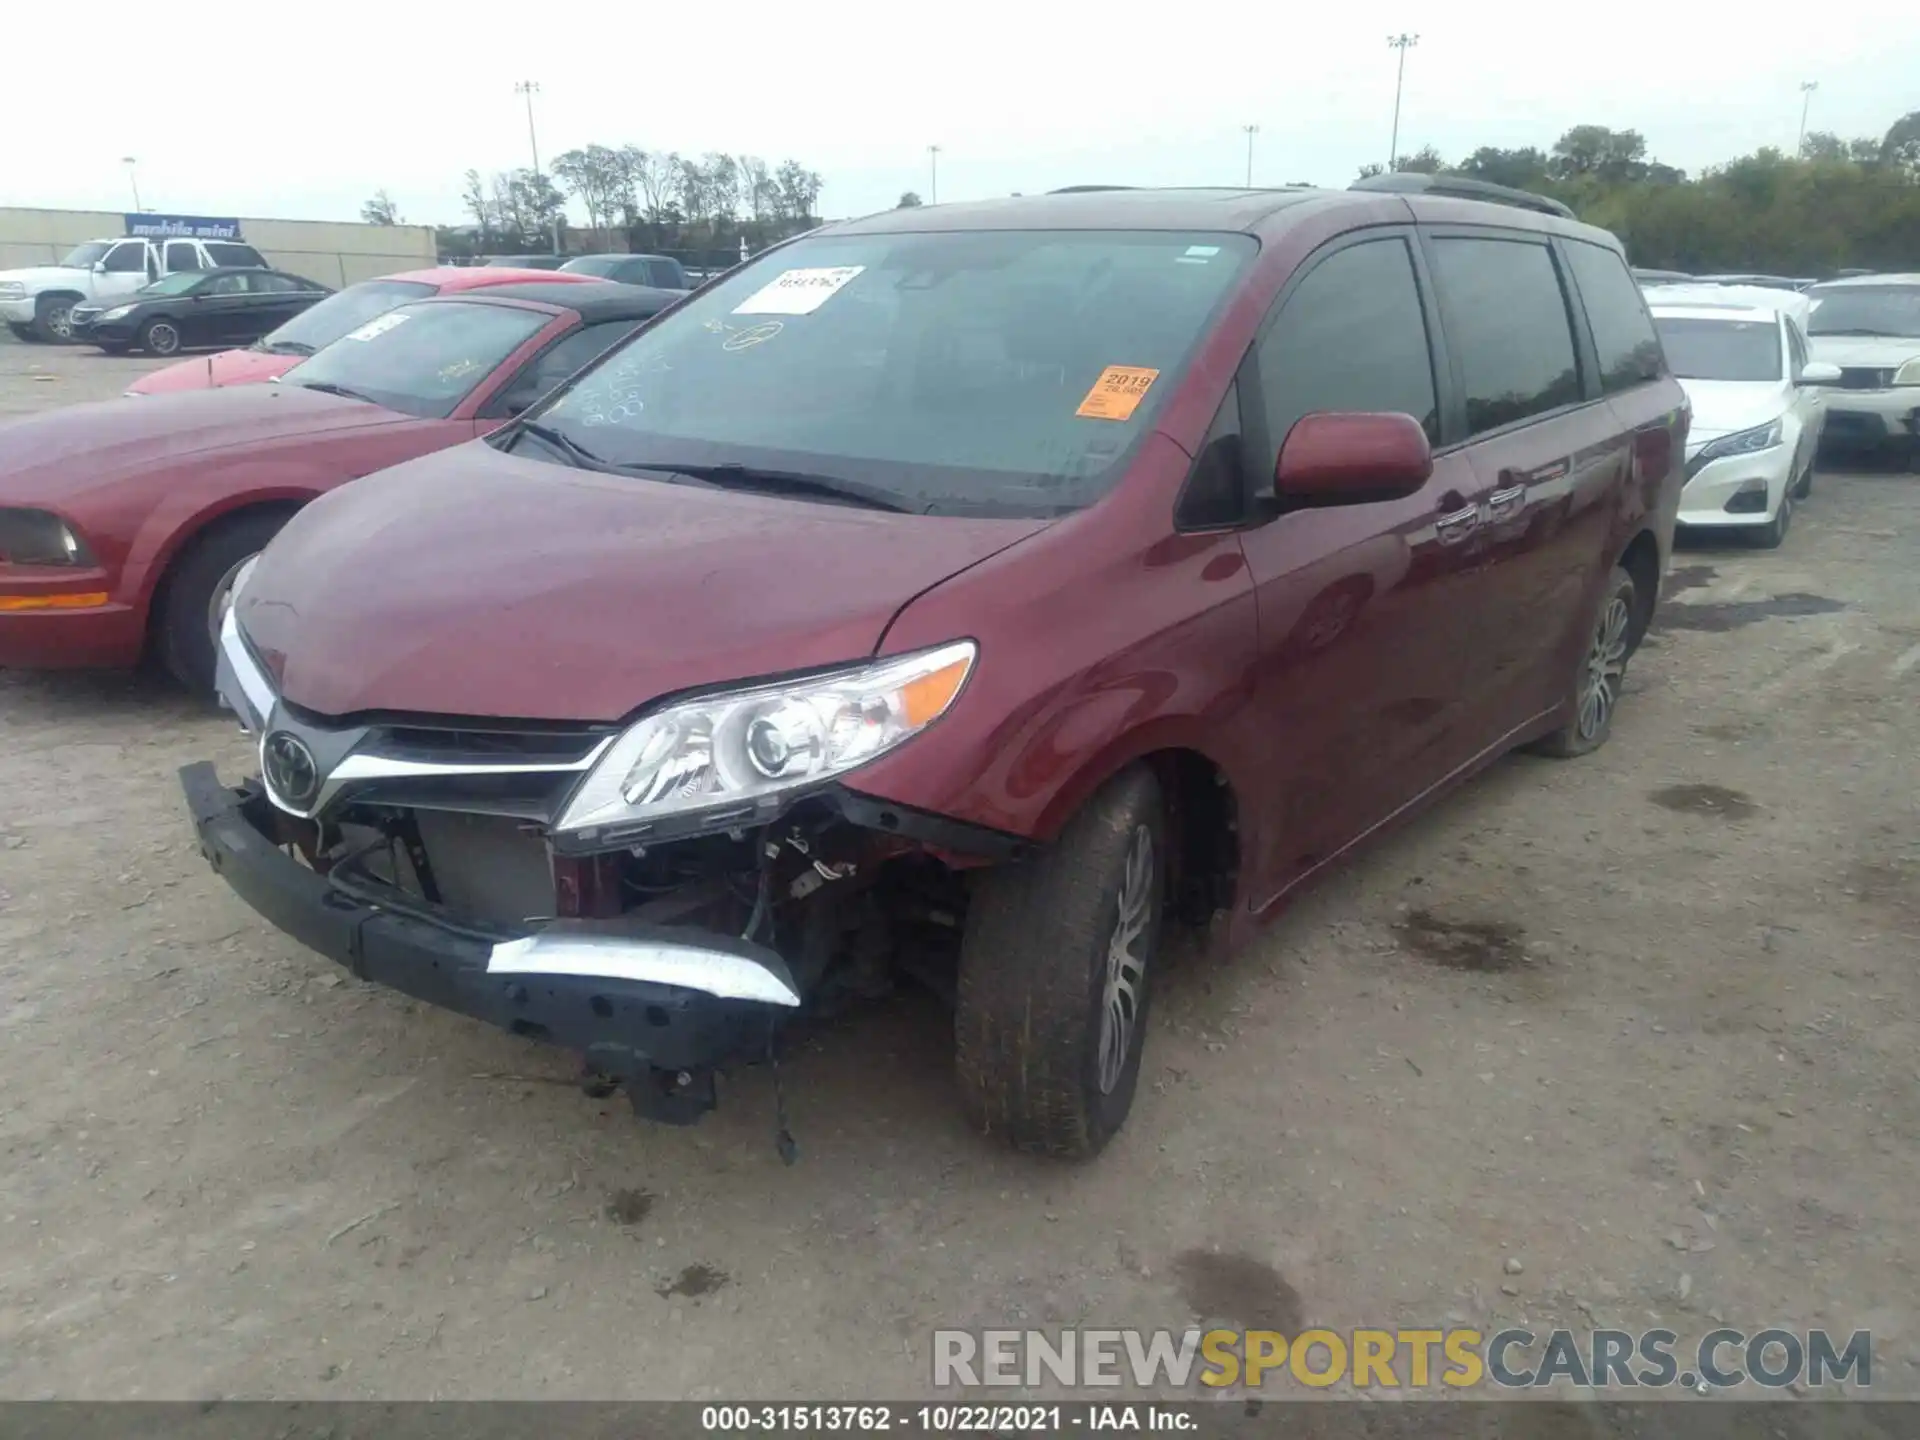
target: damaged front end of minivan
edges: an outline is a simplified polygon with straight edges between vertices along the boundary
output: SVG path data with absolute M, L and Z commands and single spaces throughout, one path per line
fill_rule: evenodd
M 554 725 L 404 716 L 330 722 L 287 705 L 230 610 L 221 626 L 217 690 L 258 744 L 259 776 L 229 788 L 205 762 L 180 773 L 202 853 L 233 889 L 267 920 L 359 977 L 583 1056 L 582 1086 L 599 1095 L 621 1087 L 641 1116 L 691 1124 L 717 1102 L 716 1076 L 729 1065 L 773 1060 L 785 1025 L 885 991 L 900 968 L 950 991 L 970 866 L 1018 857 L 1021 839 L 857 794 L 836 778 L 935 723 L 964 688 L 976 657 L 970 641 L 782 681 L 674 697 L 622 725 Z

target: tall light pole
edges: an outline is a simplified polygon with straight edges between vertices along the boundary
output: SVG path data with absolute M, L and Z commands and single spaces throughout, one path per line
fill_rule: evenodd
M 541 178 L 534 118 L 533 97 L 540 92 L 539 82 L 531 80 L 523 80 L 515 83 L 515 92 L 525 98 L 532 163 L 532 175 L 536 191 Z M 552 244 L 554 255 L 562 254 L 561 225 L 560 217 L 556 215 L 553 222 Z
M 142 213 L 142 207 L 137 184 L 137 157 L 127 156 L 122 158 L 122 163 L 126 166 L 133 199 L 135 213 Z
M 1800 119 L 1799 133 L 1796 149 L 1796 158 L 1803 156 L 1811 94 L 1818 89 L 1818 81 L 1802 81 L 1799 86 L 1803 99 L 1802 111 Z
M 929 156 L 930 172 L 929 204 L 937 204 L 937 159 L 942 147 L 937 144 L 930 144 L 927 148 Z
M 1388 38 L 1387 44 L 1398 51 L 1398 56 L 1390 150 L 1387 166 L 1388 173 L 1395 169 L 1398 156 L 1398 134 L 1406 54 L 1407 50 L 1418 44 L 1419 34 L 1402 33 Z
M 1253 185 L 1253 173 L 1254 139 L 1258 132 L 1259 128 L 1256 124 L 1248 124 L 1241 127 L 1247 136 L 1246 187 L 1251 189 Z

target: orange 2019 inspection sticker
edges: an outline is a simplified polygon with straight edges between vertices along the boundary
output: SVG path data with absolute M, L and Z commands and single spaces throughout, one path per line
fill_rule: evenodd
M 1159 374 L 1157 369 L 1142 367 L 1111 365 L 1103 370 L 1075 412 L 1078 417 L 1125 421 L 1130 418 Z

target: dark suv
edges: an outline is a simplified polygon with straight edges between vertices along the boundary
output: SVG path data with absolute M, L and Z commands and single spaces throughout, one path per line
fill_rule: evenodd
M 1458 182 L 1394 177 L 1350 191 L 1109 190 L 904 210 L 828 227 L 775 249 L 670 310 L 497 434 L 341 488 L 300 512 L 236 585 L 221 637 L 220 691 L 259 740 L 260 778 L 226 789 L 206 764 L 182 772 L 201 846 L 223 879 L 267 918 L 361 976 L 583 1054 L 590 1087 L 624 1086 L 641 1113 L 685 1121 L 714 1103 L 719 1067 L 767 1057 L 787 1026 L 916 975 L 954 1001 L 959 1094 L 973 1123 L 1022 1147 L 1068 1155 L 1097 1151 L 1124 1122 L 1136 1085 L 1165 918 L 1245 942 L 1296 889 L 1383 828 L 1520 744 L 1574 757 L 1607 739 L 1626 666 L 1652 615 L 1675 521 L 1689 413 L 1618 243 L 1547 200 Z

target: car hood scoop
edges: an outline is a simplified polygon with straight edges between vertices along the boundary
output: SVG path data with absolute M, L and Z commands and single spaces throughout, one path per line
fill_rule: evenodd
M 611 722 L 668 693 L 848 662 L 871 655 L 898 609 L 924 590 L 1044 528 L 1046 521 L 920 517 L 598 473 L 508 455 L 478 441 L 409 463 L 329 494 L 298 515 L 264 555 L 237 605 L 240 623 L 291 704 L 323 717 L 373 713 Z

